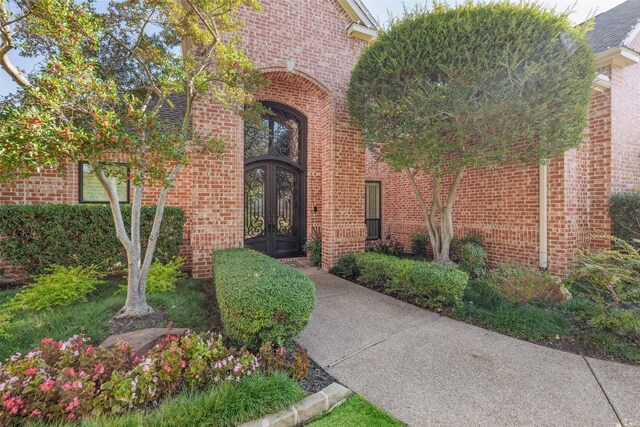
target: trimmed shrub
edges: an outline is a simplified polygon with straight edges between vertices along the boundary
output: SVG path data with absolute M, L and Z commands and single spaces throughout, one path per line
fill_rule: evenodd
M 612 195 L 610 201 L 609 211 L 612 222 L 612 234 L 616 237 L 622 239 L 635 246 L 640 248 L 640 191 L 632 193 L 621 193 Z
M 398 241 L 394 239 L 388 238 L 390 239 L 372 241 L 368 241 L 365 246 L 365 252 L 371 252 L 380 254 L 391 255 L 401 255 L 405 253 L 403 245 Z
M 478 278 L 487 272 L 487 257 L 486 253 L 482 247 L 474 243 L 466 243 L 462 248 L 460 255 L 459 268 L 469 274 L 471 278 Z
M 441 308 L 446 305 L 454 305 L 461 301 L 464 290 L 469 278 L 467 273 L 445 265 L 422 261 L 406 259 L 401 259 L 391 256 L 374 253 L 360 253 L 354 255 L 356 266 L 360 273 L 357 279 L 360 283 L 371 285 L 384 285 L 386 290 L 401 293 L 419 298 L 426 306 L 433 308 Z
M 55 264 L 65 266 L 88 265 L 115 266 L 126 267 L 126 254 L 116 235 L 113 218 L 108 205 L 4 205 L 0 206 L 0 233 L 3 237 L 0 241 L 0 258 L 5 258 L 29 274 L 41 274 L 47 266 Z M 184 225 L 184 213 L 180 208 L 166 207 L 157 246 L 157 257 L 162 263 L 177 257 L 182 238 Z M 152 226 L 156 207 L 143 207 L 141 213 L 141 231 L 143 250 Z M 131 209 L 130 205 L 122 205 L 125 227 L 129 227 Z
M 354 254 L 350 253 L 339 258 L 336 264 L 330 269 L 330 273 L 346 279 L 352 281 L 357 279 L 360 275 L 360 271 L 356 263 L 356 259 Z
M 505 297 L 513 304 L 523 304 L 535 300 L 543 300 L 560 285 L 558 280 L 548 273 L 540 271 L 532 267 L 514 264 L 504 264 L 497 269 L 491 272 L 487 277 L 487 284 L 498 293 Z
M 11 357 L 0 371 L 0 388 L 3 392 L 3 409 L 0 413 L 0 424 L 9 425 L 23 418 L 39 421 L 78 420 L 89 415 L 120 414 L 132 409 L 141 409 L 179 392 L 183 386 L 192 389 L 204 389 L 213 383 L 236 382 L 253 373 L 259 366 L 258 357 L 246 352 L 234 352 L 225 347 L 221 338 L 209 334 L 197 335 L 189 334 L 180 338 L 173 336 L 167 337 L 144 355 L 136 355 L 128 345 L 122 344 L 110 349 L 88 345 L 84 337 L 76 336 L 65 342 L 43 339 L 40 347 L 32 350 L 25 355 L 17 354 Z
M 310 261 L 313 265 L 317 267 L 321 266 L 322 262 L 322 242 L 320 237 L 316 237 L 308 241 L 305 245 L 305 249 Z
M 371 252 L 354 254 L 356 265 L 360 273 L 357 279 L 359 282 L 370 285 L 383 284 L 388 280 L 389 280 L 393 263 L 399 259 L 392 256 Z
M 461 258 L 461 252 L 464 245 L 470 243 L 479 246 L 484 249 L 484 237 L 477 233 L 471 233 L 466 236 L 459 239 L 455 237 L 452 239 L 450 247 L 450 259 L 455 262 L 460 262 Z
M 436 263 L 405 259 L 397 259 L 392 262 L 389 277 L 386 288 L 390 290 L 416 297 L 428 307 L 438 309 L 444 306 L 455 305 L 461 302 L 464 291 L 469 279 L 468 274 L 455 268 Z
M 270 341 L 282 345 L 299 334 L 306 326 L 315 304 L 315 287 L 309 279 L 297 270 L 261 253 L 246 249 L 232 249 L 215 252 L 213 261 L 216 294 L 221 314 L 222 321 L 226 334 L 237 343 L 255 349 L 259 348 L 263 343 Z
M 427 247 L 429 243 L 429 238 L 426 234 L 415 233 L 411 235 L 411 241 L 412 253 L 417 256 L 421 256 L 426 257 L 427 255 Z

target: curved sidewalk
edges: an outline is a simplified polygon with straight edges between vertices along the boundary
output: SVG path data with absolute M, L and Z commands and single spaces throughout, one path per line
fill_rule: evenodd
M 318 302 L 309 325 L 297 341 L 308 349 L 311 357 L 339 381 L 411 426 L 608 426 L 640 427 L 640 368 L 585 357 L 548 348 L 516 339 L 444 317 L 359 286 L 314 268 L 302 269 L 316 284 Z

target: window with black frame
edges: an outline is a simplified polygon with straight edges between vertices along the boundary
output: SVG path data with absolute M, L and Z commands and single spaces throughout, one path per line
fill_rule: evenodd
M 377 240 L 381 238 L 381 182 L 366 181 L 365 186 L 365 219 L 367 230 L 367 240 Z
M 91 167 L 87 162 L 80 162 L 79 167 L 79 203 L 109 203 L 108 196 Z M 107 166 L 107 169 L 111 172 L 108 177 L 116 187 L 118 198 L 121 203 L 129 203 L 129 181 L 122 179 L 128 172 L 128 167 L 124 164 L 114 163 Z

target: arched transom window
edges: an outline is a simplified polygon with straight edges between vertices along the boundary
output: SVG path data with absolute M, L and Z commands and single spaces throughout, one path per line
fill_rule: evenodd
M 301 124 L 299 119 L 288 111 L 272 106 L 267 106 L 270 110 L 263 116 L 261 126 L 257 126 L 249 123 L 245 124 L 244 152 L 245 160 L 263 157 L 274 157 L 289 161 L 298 165 L 302 165 L 301 146 Z

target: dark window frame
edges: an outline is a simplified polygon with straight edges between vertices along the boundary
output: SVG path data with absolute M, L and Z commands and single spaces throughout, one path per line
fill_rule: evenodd
M 83 197 L 83 186 L 84 182 L 83 173 L 83 166 L 90 164 L 86 161 L 80 161 L 78 164 L 78 186 L 79 204 L 108 204 L 111 202 L 107 199 L 106 201 L 85 201 Z M 120 204 L 130 204 L 130 181 L 126 179 L 126 200 L 119 200 Z M 127 168 L 127 173 L 128 175 L 130 170 L 126 163 L 118 162 L 110 162 L 107 164 L 117 166 L 122 166 Z
M 367 227 L 367 241 L 374 241 L 382 239 L 382 219 L 383 221 L 382 212 L 382 181 L 372 180 L 365 180 L 365 224 Z M 367 218 L 367 201 L 366 188 L 367 184 L 377 184 L 379 205 L 378 208 L 378 218 Z M 376 238 L 369 237 L 368 233 L 368 229 L 369 221 L 377 221 L 378 223 L 377 229 L 378 233 L 378 237 Z

